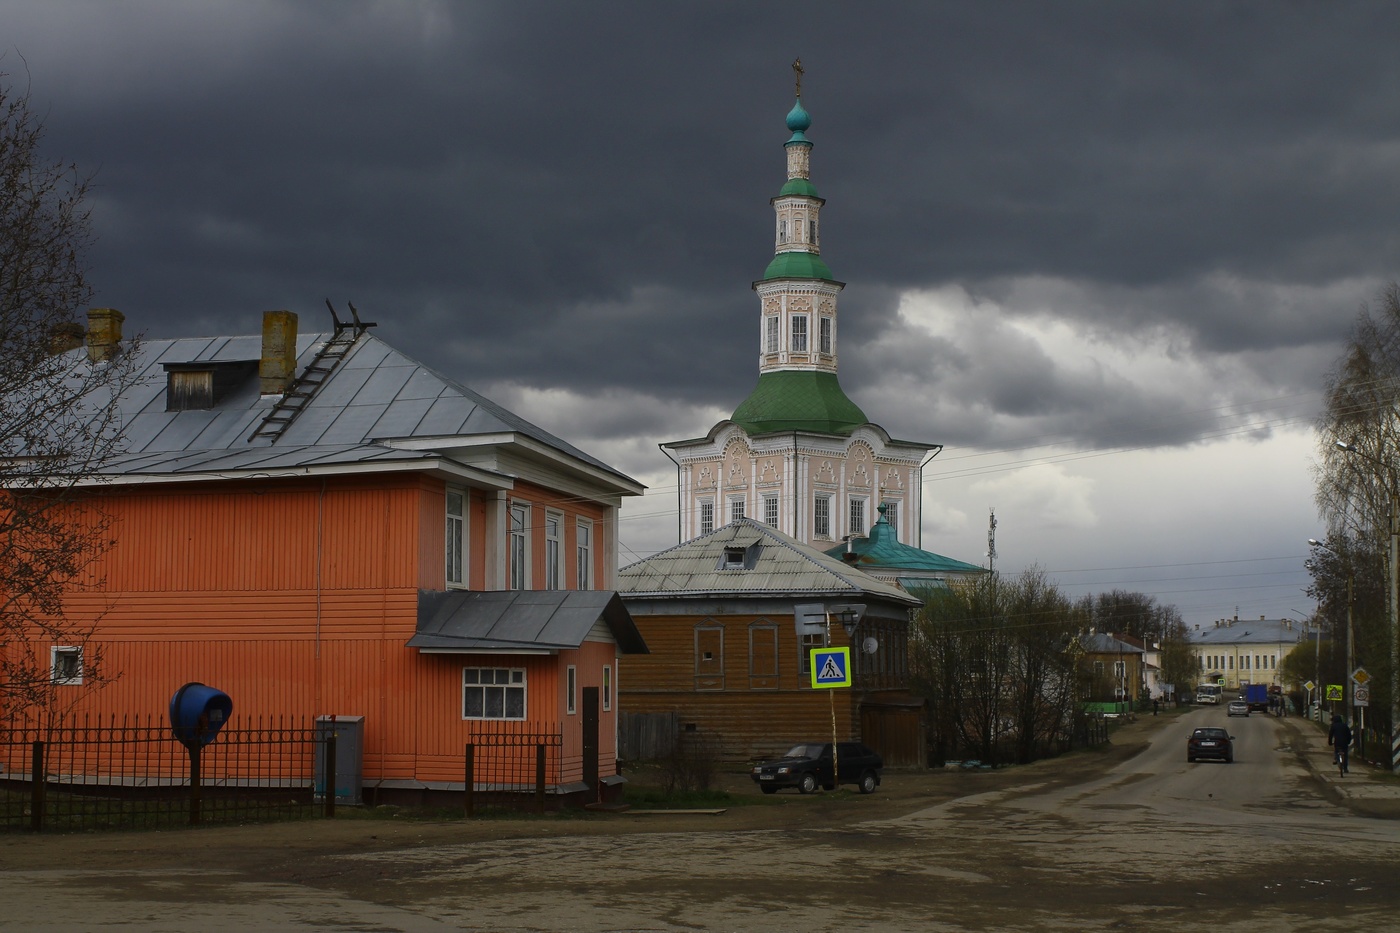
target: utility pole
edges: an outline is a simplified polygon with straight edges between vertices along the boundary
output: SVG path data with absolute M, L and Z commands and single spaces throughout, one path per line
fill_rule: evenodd
M 994 508 L 989 510 L 988 550 L 987 554 L 988 560 L 988 569 L 989 573 L 994 573 L 994 564 L 997 554 L 995 540 L 995 535 L 997 524 Z

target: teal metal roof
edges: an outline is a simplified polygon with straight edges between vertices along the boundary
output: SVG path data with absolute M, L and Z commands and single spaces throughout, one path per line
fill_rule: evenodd
M 786 145 L 799 144 L 811 145 L 804 135 L 806 130 L 810 128 L 811 118 L 807 111 L 803 108 L 799 97 L 786 117 L 786 126 L 793 134 Z
M 818 254 L 802 251 L 777 253 L 766 269 L 761 281 L 790 278 L 805 279 L 816 279 L 835 282 L 833 274 Z
M 826 551 L 829 556 L 840 557 L 849 554 L 854 556 L 847 559 L 857 567 L 869 571 L 917 571 L 943 573 L 980 574 L 986 572 L 982 567 L 900 543 L 895 530 L 886 520 L 885 506 L 881 505 L 879 518 L 870 530 L 869 537 L 851 539 L 848 545 L 839 545 Z M 922 586 L 931 585 L 929 580 L 910 581 Z
M 869 421 L 862 410 L 845 395 L 835 374 L 802 370 L 784 370 L 761 374 L 754 390 L 735 410 L 731 420 L 750 434 L 758 434 L 791 431 L 847 435 Z

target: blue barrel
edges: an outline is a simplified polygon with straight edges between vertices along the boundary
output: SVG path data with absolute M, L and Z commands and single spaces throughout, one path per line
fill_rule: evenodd
M 232 700 L 224 693 L 214 688 L 191 682 L 178 689 L 170 701 L 169 715 L 175 738 L 189 748 L 199 748 L 211 743 L 232 714 Z

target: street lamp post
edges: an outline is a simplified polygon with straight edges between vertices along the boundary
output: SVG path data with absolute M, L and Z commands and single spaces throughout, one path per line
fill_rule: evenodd
M 1397 617 L 1397 604 L 1400 600 L 1400 530 L 1397 526 L 1397 499 L 1393 471 L 1388 464 L 1363 452 L 1352 444 L 1338 440 L 1335 445 L 1341 450 L 1352 453 L 1385 470 L 1389 481 L 1386 485 L 1389 501 L 1389 553 L 1388 566 L 1389 588 L 1388 613 L 1389 631 L 1388 636 L 1391 667 L 1390 679 L 1391 707 L 1390 764 L 1393 773 L 1400 773 L 1400 621 Z
M 1343 683 L 1344 689 L 1344 707 L 1347 711 L 1348 722 L 1355 721 L 1355 705 L 1354 686 L 1351 674 L 1355 671 L 1353 612 L 1354 598 L 1354 572 L 1351 566 L 1349 555 L 1344 555 L 1326 543 L 1315 539 L 1309 539 L 1308 543 L 1314 547 L 1319 547 L 1329 551 L 1347 563 L 1347 629 L 1346 670 Z

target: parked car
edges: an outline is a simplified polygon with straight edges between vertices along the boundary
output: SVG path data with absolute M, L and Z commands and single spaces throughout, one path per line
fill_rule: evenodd
M 1238 699 L 1229 701 L 1227 708 L 1227 716 L 1233 716 L 1240 715 L 1249 717 L 1251 710 L 1249 703 L 1244 700 Z
M 793 746 L 782 758 L 756 764 L 751 771 L 751 777 L 764 794 L 771 794 L 784 787 L 795 787 L 803 794 L 813 793 L 819 786 L 828 790 L 836 789 L 838 782 L 832 768 L 832 743 L 804 743 Z M 838 742 L 839 784 L 856 784 L 862 794 L 872 793 L 881 782 L 883 761 L 880 755 L 860 742 Z
M 1229 763 L 1233 763 L 1233 738 L 1226 729 L 1215 727 L 1202 727 L 1194 730 L 1188 741 L 1187 758 L 1188 762 L 1194 762 L 1200 759 L 1216 759 Z

